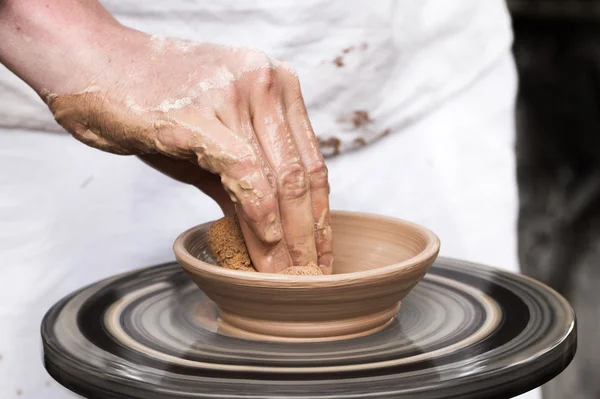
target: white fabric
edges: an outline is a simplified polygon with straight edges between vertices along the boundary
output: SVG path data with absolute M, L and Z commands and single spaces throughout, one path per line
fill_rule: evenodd
M 336 136 L 350 147 L 357 136 L 367 140 L 390 128 L 391 134 L 363 149 L 329 159 L 332 209 L 358 210 L 402 217 L 430 227 L 442 238 L 442 254 L 486 263 L 517 271 L 516 256 L 516 194 L 513 147 L 513 111 L 517 80 L 509 51 L 511 36 L 507 13 L 501 0 L 345 0 L 161 1 L 111 0 L 103 3 L 125 23 L 151 33 L 231 44 L 251 45 L 292 63 L 299 71 L 311 118 L 320 137 Z M 0 125 L 16 129 L 0 129 L 0 328 L 0 398 L 64 399 L 72 396 L 49 378 L 42 365 L 39 326 L 45 311 L 61 297 L 86 284 L 123 271 L 173 259 L 171 243 L 185 228 L 220 216 L 217 206 L 195 189 L 173 181 L 130 157 L 119 157 L 89 148 L 64 134 L 41 131 L 55 129 L 48 112 L 24 85 L 0 70 Z M 356 110 L 366 110 L 373 121 L 363 130 L 356 130 L 351 122 L 338 121 Z M 344 56 L 342 68 L 332 62 L 339 54 Z M 353 46 L 353 50 L 343 55 L 343 49 Z M 526 399 L 540 397 L 534 391 Z
M 332 138 L 340 139 L 342 151 L 373 140 L 387 130 L 396 131 L 435 107 L 448 97 L 463 89 L 499 60 L 510 45 L 511 35 L 509 15 L 502 0 L 278 0 L 230 0 L 224 1 L 202 0 L 106 0 L 102 3 L 124 24 L 149 33 L 231 45 L 257 47 L 273 57 L 285 60 L 297 69 L 314 129 L 323 141 Z M 58 129 L 47 109 L 31 90 L 5 69 L 0 68 L 0 126 L 46 130 Z M 367 111 L 372 122 L 357 128 L 351 120 L 355 111 Z M 323 152 L 332 152 L 334 148 L 323 146 Z M 344 66 L 337 66 L 334 61 L 339 57 Z

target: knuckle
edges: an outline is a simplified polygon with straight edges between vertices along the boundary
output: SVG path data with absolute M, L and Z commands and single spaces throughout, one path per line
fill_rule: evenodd
M 276 75 L 272 67 L 268 66 L 259 68 L 256 72 L 256 85 L 259 90 L 264 93 L 271 93 L 276 89 L 277 85 Z
M 248 198 L 244 199 L 241 204 L 245 214 L 249 222 L 257 224 L 270 216 L 268 215 L 273 215 L 277 208 L 277 199 L 272 189 L 267 192 L 255 193 L 250 194 Z
M 299 89 L 300 87 L 300 82 L 299 77 L 296 70 L 289 64 L 283 61 L 277 65 L 277 70 L 280 75 L 285 79 L 285 81 L 293 87 Z
M 299 81 L 298 75 L 296 69 L 288 63 L 286 62 L 282 62 L 281 64 L 281 68 L 283 71 L 283 73 L 291 79 L 296 80 L 294 81 Z
M 297 199 L 302 197 L 308 193 L 309 189 L 309 184 L 306 171 L 302 165 L 298 163 L 293 163 L 284 167 L 280 172 L 277 183 L 279 195 L 286 199 Z
M 248 65 L 256 65 L 260 66 L 266 63 L 270 63 L 271 61 L 270 57 L 263 51 L 257 48 L 250 47 L 246 47 L 242 53 L 244 57 L 244 63 Z
M 226 178 L 222 180 L 229 189 L 240 204 L 245 215 L 249 222 L 255 223 L 259 223 L 272 214 L 277 211 L 278 204 L 277 199 L 277 190 L 269 182 L 260 163 L 252 152 L 238 159 L 235 165 L 225 173 Z
M 328 186 L 328 169 L 323 159 L 318 159 L 320 160 L 314 162 L 309 165 L 308 169 L 308 173 L 311 185 L 311 187 L 316 188 L 324 188 Z

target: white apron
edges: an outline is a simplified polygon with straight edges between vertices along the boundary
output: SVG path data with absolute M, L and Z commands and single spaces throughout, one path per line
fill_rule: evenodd
M 511 39 L 510 22 L 503 0 L 218 0 L 107 0 L 102 3 L 124 24 L 154 34 L 260 48 L 271 56 L 289 61 L 298 71 L 310 117 L 325 154 L 342 153 L 326 160 L 330 171 L 332 209 L 366 211 L 404 218 L 430 227 L 442 240 L 442 255 L 478 261 L 516 271 L 516 190 L 513 148 L 513 111 L 517 80 L 510 52 Z M 145 166 L 134 157 L 115 156 L 86 147 L 60 130 L 43 104 L 22 82 L 0 67 L 0 398 L 62 399 L 72 396 L 49 378 L 42 365 L 39 325 L 46 310 L 67 293 L 109 275 L 173 259 L 171 244 L 177 235 L 192 225 L 220 217 L 219 208 L 197 190 L 174 181 Z

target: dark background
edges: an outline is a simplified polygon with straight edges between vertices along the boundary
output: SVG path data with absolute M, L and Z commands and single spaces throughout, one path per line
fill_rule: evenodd
M 600 121 L 600 0 L 507 0 L 515 28 L 514 53 L 519 75 L 519 91 L 517 101 L 517 175 L 519 190 L 519 257 L 523 272 L 549 285 L 567 298 L 575 309 L 578 321 L 578 352 L 573 362 L 565 372 L 543 388 L 544 399 L 600 399 Z

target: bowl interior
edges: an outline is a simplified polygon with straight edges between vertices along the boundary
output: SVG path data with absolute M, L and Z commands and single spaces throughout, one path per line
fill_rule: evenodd
M 333 274 L 342 274 L 370 270 L 402 262 L 414 257 L 425 250 L 430 240 L 426 231 L 409 223 L 395 219 L 370 215 L 351 213 L 332 213 L 332 226 L 334 241 L 333 247 L 334 263 Z
M 437 238 L 429 231 L 419 226 L 397 219 L 374 215 L 359 213 L 333 211 L 332 216 L 332 226 L 334 241 L 333 249 L 334 261 L 333 274 L 344 274 L 371 270 L 395 264 L 411 259 L 436 244 Z M 208 246 L 206 235 L 209 225 L 207 224 L 194 229 L 185 241 L 184 246 L 192 256 L 202 261 L 214 265 L 218 265 Z

